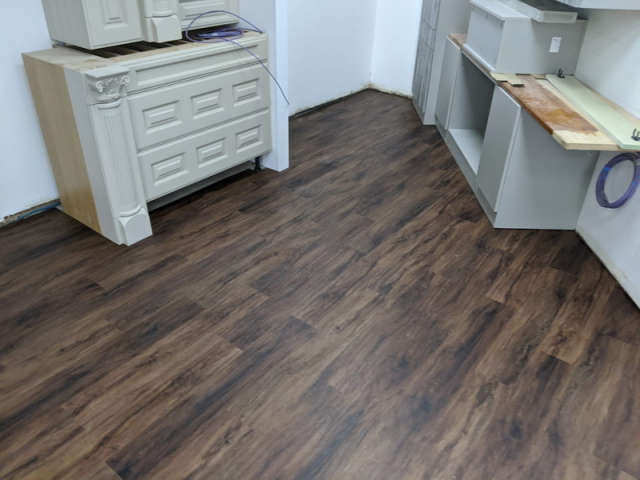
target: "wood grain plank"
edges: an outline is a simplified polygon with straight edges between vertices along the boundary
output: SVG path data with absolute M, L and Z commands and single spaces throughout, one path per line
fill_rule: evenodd
M 574 232 L 493 230 L 435 128 L 423 126 L 408 100 L 369 90 L 291 121 L 292 169 L 281 173 L 241 174 L 151 213 L 156 236 L 130 249 L 118 248 L 55 210 L 0 229 L 0 450 L 0 476 L 8 478 L 133 479 L 179 478 L 235 480 L 239 478 L 408 479 L 638 480 L 640 312 Z

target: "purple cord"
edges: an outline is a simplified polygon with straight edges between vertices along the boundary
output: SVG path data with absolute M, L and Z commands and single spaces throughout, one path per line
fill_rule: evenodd
M 185 31 L 185 37 L 192 42 L 197 43 L 217 43 L 224 41 L 234 44 L 247 52 L 255 58 L 268 73 L 275 82 L 288 105 L 291 105 L 281 86 L 276 78 L 260 58 L 248 49 L 234 40 L 244 37 L 243 36 L 245 31 L 250 31 L 262 34 L 263 32 L 252 23 L 236 14 L 223 10 L 213 10 L 202 13 L 193 19 Z M 231 27 L 224 28 L 211 32 L 196 33 L 193 38 L 190 31 L 195 22 L 204 16 L 210 15 L 216 13 L 225 13 L 233 16 L 249 24 L 254 29 L 242 29 Z
M 640 164 L 638 164 L 639 154 L 630 152 L 621 154 L 613 158 L 604 168 L 597 181 L 596 188 L 596 197 L 599 204 L 603 207 L 612 209 L 616 209 L 621 207 L 628 202 L 635 193 L 640 182 Z M 621 198 L 614 202 L 610 202 L 607 197 L 605 191 L 605 185 L 609 174 L 612 169 L 620 163 L 625 161 L 631 161 L 635 167 L 633 179 L 628 190 Z

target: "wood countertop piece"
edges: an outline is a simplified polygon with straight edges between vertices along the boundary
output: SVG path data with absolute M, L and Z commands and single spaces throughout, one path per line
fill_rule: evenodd
M 506 82 L 499 85 L 509 94 L 549 133 L 565 148 L 569 150 L 586 150 L 615 151 L 619 150 L 618 144 L 581 113 L 554 87 L 546 80 L 539 80 L 530 75 L 519 75 L 525 86 L 513 86 Z

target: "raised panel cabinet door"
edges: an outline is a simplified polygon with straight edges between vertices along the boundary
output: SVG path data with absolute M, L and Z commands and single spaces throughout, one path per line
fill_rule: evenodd
M 130 69 L 130 83 L 127 90 L 132 94 L 141 91 L 166 86 L 195 78 L 256 64 L 256 58 L 234 44 L 224 42 L 211 44 L 201 44 L 196 48 L 186 48 L 174 54 L 166 55 L 154 55 L 128 60 L 124 56 L 118 63 Z M 267 35 L 250 33 L 236 41 L 264 62 L 268 60 L 269 47 Z
M 207 12 L 216 12 L 202 17 L 194 23 L 193 28 L 200 28 L 208 26 L 225 25 L 238 22 L 238 18 L 225 12 L 230 12 L 237 15 L 239 12 L 239 0 L 179 0 L 178 16 L 182 23 L 182 28 L 186 29 L 196 17 Z
M 491 106 L 477 177 L 477 185 L 495 213 L 497 212 L 515 139 L 521 120 L 522 108 L 500 87 L 496 85 Z
M 237 165 L 256 158 L 272 149 L 271 134 L 270 111 L 266 110 L 261 112 L 206 130 L 142 152 L 138 155 L 147 201 L 153 200 L 203 179 L 229 169 Z
M 460 49 L 451 39 L 447 39 L 442 69 L 439 92 L 437 101 L 435 114 L 437 120 L 446 132 L 449 128 L 449 122 L 454 92 L 461 61 L 461 53 Z
M 269 107 L 270 101 L 269 76 L 260 64 L 243 69 L 235 70 L 137 94 L 130 97 L 133 125 L 138 149 L 142 149 L 246 115 Z
M 85 13 L 93 48 L 97 48 L 110 45 L 128 43 L 143 40 L 143 28 L 142 17 L 139 2 L 131 0 L 84 0 Z

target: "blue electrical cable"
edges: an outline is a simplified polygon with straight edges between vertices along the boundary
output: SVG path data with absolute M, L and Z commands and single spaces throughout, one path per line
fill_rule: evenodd
M 228 42 L 236 45 L 246 51 L 256 59 L 268 73 L 275 82 L 288 105 L 290 103 L 282 87 L 276 78 L 260 58 L 248 49 L 234 40 L 244 37 L 244 32 L 249 31 L 261 34 L 263 33 L 259 28 L 247 20 L 231 12 L 223 10 L 211 10 L 203 13 L 194 18 L 186 29 L 185 37 L 192 42 L 197 43 L 218 43 L 222 41 Z M 208 15 L 223 13 L 231 15 L 251 25 L 252 29 L 248 28 L 243 29 L 232 27 L 223 28 L 212 32 L 205 32 L 197 33 L 192 37 L 190 31 L 194 24 L 201 18 Z
M 605 208 L 616 209 L 621 207 L 627 203 L 635 194 L 640 183 L 640 165 L 638 162 L 640 154 L 630 152 L 621 154 L 613 158 L 604 168 L 597 181 L 596 188 L 596 197 L 599 205 Z M 610 202 L 605 192 L 605 187 L 609 174 L 613 168 L 624 161 L 631 161 L 634 165 L 634 175 L 628 190 L 621 198 L 613 202 Z

